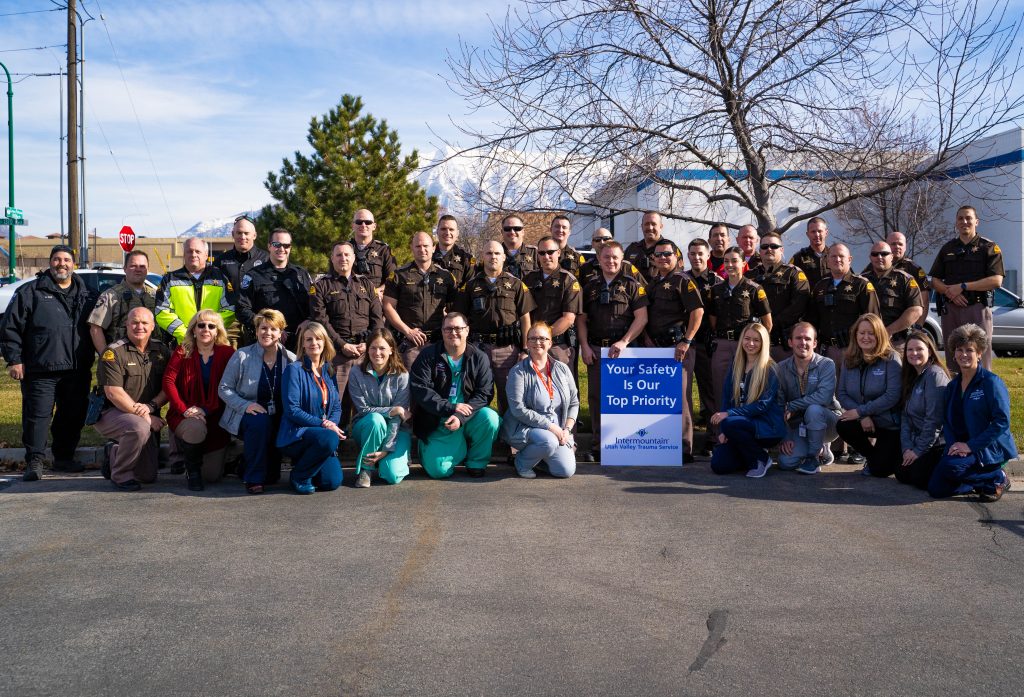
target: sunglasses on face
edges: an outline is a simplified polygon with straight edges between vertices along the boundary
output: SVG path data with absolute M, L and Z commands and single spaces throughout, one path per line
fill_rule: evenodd
M 537 254 L 541 256 L 550 256 L 555 254 L 560 250 L 554 249 L 552 250 L 538 250 Z
M 374 225 L 376 221 L 362 219 L 358 219 L 353 221 L 353 225 L 363 225 L 367 226 Z
M 525 228 L 522 226 L 506 226 L 502 228 L 504 232 L 509 232 L 513 231 L 518 232 L 522 231 Z
M 869 254 L 873 257 L 885 257 L 889 256 L 893 253 L 892 252 L 886 251 L 880 251 L 876 252 L 872 252 Z
M 198 322 L 195 326 L 197 330 L 215 330 L 217 327 L 217 325 L 213 323 Z
M 654 252 L 651 256 L 658 258 L 665 258 L 674 256 L 674 252 L 670 251 L 664 251 L 660 252 Z
M 771 250 L 777 250 L 782 249 L 783 245 L 770 243 L 760 244 L 760 249 L 764 251 Z
M 271 246 L 276 249 L 283 249 L 288 250 L 292 247 L 292 243 L 285 243 L 276 241 L 271 243 Z
M 592 238 L 592 242 L 597 243 L 602 243 L 610 241 L 615 238 L 609 236 L 598 237 Z

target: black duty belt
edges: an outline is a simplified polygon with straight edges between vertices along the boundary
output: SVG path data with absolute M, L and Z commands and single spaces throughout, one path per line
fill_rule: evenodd
M 562 346 L 570 346 L 570 332 L 567 331 L 561 334 L 552 337 L 552 344 Z
M 470 338 L 473 343 L 483 343 L 493 345 L 497 347 L 504 347 L 518 343 L 513 338 L 509 337 L 504 337 L 498 333 L 491 334 L 479 333 L 471 336 Z
M 890 338 L 891 341 L 905 341 L 909 335 L 909 330 L 903 330 L 893 334 Z
M 831 336 L 833 337 L 824 338 L 819 342 L 821 346 L 829 346 L 841 348 L 846 348 L 848 344 L 848 337 L 837 335 Z
M 608 338 L 600 339 L 590 339 L 589 342 L 592 345 L 600 347 L 607 348 L 621 340 L 621 336 L 619 339 L 612 339 Z
M 743 329 L 728 330 L 720 330 L 715 332 L 715 337 L 719 339 L 724 339 L 732 341 L 738 341 Z

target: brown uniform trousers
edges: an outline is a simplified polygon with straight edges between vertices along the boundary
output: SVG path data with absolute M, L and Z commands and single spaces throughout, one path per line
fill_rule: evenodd
M 159 447 L 157 438 L 153 437 L 149 419 L 111 407 L 104 410 L 99 420 L 94 426 L 99 433 L 106 438 L 116 440 L 110 452 L 111 481 L 118 483 L 122 483 L 135 479 L 142 483 L 152 483 L 157 479 Z
M 940 318 L 945 345 L 945 362 L 951 372 L 959 372 L 951 345 L 952 333 L 959 327 L 965 324 L 972 323 L 982 327 L 990 340 L 988 347 L 981 357 L 980 363 L 987 370 L 992 370 L 993 353 L 991 345 L 991 339 L 993 331 L 993 310 L 981 302 L 962 307 L 947 301 L 945 305 L 945 314 Z
M 510 345 L 501 347 L 487 343 L 481 343 L 476 346 L 488 356 L 491 366 L 498 399 L 499 414 L 503 414 L 507 411 L 508 405 L 505 387 L 510 371 L 519 362 L 521 349 L 516 345 Z

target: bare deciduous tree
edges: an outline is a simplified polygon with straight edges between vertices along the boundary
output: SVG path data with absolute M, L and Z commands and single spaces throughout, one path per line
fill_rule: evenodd
M 691 205 L 668 214 L 697 223 L 712 224 L 717 206 L 736 206 L 749 211 L 761 231 L 785 229 L 848 202 L 876 196 L 938 174 L 965 145 L 1021 116 L 1024 98 L 1013 78 L 1020 65 L 1020 13 L 1010 14 L 1006 0 L 987 5 L 963 0 L 529 0 L 494 27 L 492 48 L 467 45 L 449 59 L 457 90 L 476 107 L 501 109 L 506 116 L 494 131 L 464 128 L 473 145 L 458 152 L 479 154 L 483 167 L 480 181 L 514 172 L 521 186 L 486 204 L 503 207 L 550 207 L 552 198 L 600 206 L 610 191 L 648 179 Z M 772 202 L 790 192 L 803 197 L 812 189 L 818 204 L 784 221 L 776 220 Z M 914 122 L 912 147 L 907 147 L 906 123 Z M 898 142 L 902 157 L 884 155 Z

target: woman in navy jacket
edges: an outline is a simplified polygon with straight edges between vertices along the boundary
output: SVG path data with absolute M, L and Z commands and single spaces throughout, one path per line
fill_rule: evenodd
M 947 386 L 945 396 L 945 419 L 943 433 L 947 450 L 933 472 L 927 489 L 933 497 L 946 497 L 977 492 L 982 501 L 997 501 L 1010 487 L 1010 480 L 1002 468 L 1007 460 L 1017 457 L 1017 450 L 1010 431 L 1010 402 L 1007 387 L 999 377 L 979 365 L 979 359 L 988 347 L 989 341 L 983 329 L 976 324 L 966 324 L 956 329 L 951 336 L 950 343 L 960 373 Z
M 725 408 L 712 416 L 711 423 L 719 428 L 719 441 L 714 450 L 711 461 L 712 470 L 720 475 L 745 469 L 747 477 L 760 478 L 766 474 L 772 463 L 767 449 L 778 444 L 787 433 L 783 416 L 784 410 L 775 364 L 770 359 L 770 336 L 762 324 L 749 324 L 743 329 L 732 365 L 726 376 L 721 403 Z
M 312 494 L 316 488 L 329 491 L 339 488 L 343 479 L 342 468 L 336 454 L 340 441 L 346 437 L 338 424 L 341 417 L 341 403 L 334 374 L 331 368 L 335 350 L 323 325 L 316 322 L 309 322 L 303 325 L 299 333 L 297 349 L 297 361 L 288 365 L 284 372 L 282 397 L 283 409 L 281 424 L 277 439 L 277 447 L 292 460 L 291 483 L 298 494 Z

